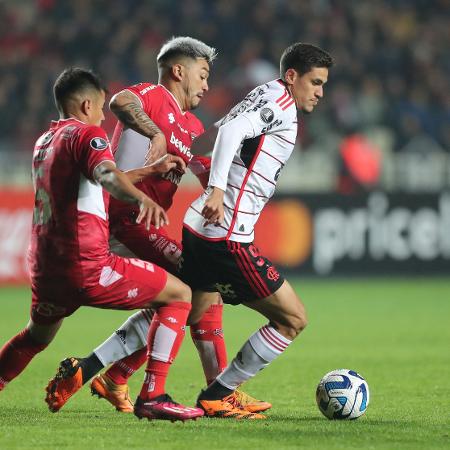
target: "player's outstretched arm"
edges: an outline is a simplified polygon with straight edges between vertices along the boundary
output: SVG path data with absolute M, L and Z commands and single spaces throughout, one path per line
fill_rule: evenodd
M 125 172 L 132 184 L 135 184 L 141 181 L 145 178 L 153 174 L 162 174 L 174 170 L 182 174 L 186 172 L 186 164 L 183 159 L 177 156 L 169 154 L 166 154 L 159 159 L 147 166 L 140 168 L 130 170 Z
M 140 212 L 136 220 L 137 223 L 145 222 L 147 230 L 152 223 L 157 228 L 168 223 L 168 218 L 166 212 L 158 205 L 141 191 L 134 186 L 126 174 L 117 169 L 114 163 L 110 161 L 104 161 L 97 166 L 94 171 L 94 177 L 102 186 L 106 190 L 116 199 L 130 203 L 139 204 Z
M 112 97 L 109 105 L 111 110 L 124 125 L 132 129 L 140 134 L 149 138 L 151 142 L 146 158 L 146 165 L 158 160 L 162 156 L 167 153 L 167 145 L 165 136 L 159 128 L 151 119 L 142 107 L 141 103 L 137 96 L 128 90 L 123 90 Z

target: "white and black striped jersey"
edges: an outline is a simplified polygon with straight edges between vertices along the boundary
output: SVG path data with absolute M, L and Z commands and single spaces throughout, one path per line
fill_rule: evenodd
M 253 90 L 222 119 L 216 124 L 219 128 L 213 152 L 209 186 L 202 195 L 191 204 L 184 218 L 184 225 L 194 233 L 208 240 L 229 240 L 241 242 L 252 242 L 254 238 L 254 227 L 264 206 L 273 194 L 281 170 L 292 153 L 297 135 L 297 111 L 295 103 L 282 80 L 274 80 Z M 205 220 L 201 215 L 204 204 L 213 186 L 224 190 L 224 221 L 222 225 L 212 225 L 204 226 Z

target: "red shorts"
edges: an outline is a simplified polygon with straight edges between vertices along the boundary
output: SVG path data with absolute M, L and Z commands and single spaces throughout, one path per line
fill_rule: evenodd
M 31 317 L 35 323 L 43 325 L 51 324 L 71 315 L 81 306 L 87 306 L 99 308 L 125 310 L 141 309 L 148 306 L 150 302 L 156 298 L 166 285 L 167 281 L 167 272 L 158 266 L 148 262 L 133 258 L 123 258 L 112 254 L 105 263 L 101 265 L 97 277 L 85 288 L 71 288 L 68 283 L 58 279 L 37 283 L 32 283 L 32 294 Z
M 126 216 L 119 218 L 115 218 L 111 227 L 111 233 L 117 241 L 121 243 L 137 257 L 143 260 L 155 263 L 169 272 L 176 275 L 178 263 L 181 256 L 182 248 L 181 244 L 177 241 L 169 237 L 167 233 L 163 228 L 157 229 L 152 225 L 149 231 L 147 230 L 144 223 L 136 224 L 134 218 Z M 117 250 L 112 246 L 111 251 L 122 254 L 121 250 Z

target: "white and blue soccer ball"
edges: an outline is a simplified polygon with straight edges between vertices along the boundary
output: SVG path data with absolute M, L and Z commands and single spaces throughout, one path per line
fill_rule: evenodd
M 329 419 L 345 420 L 346 419 L 356 419 L 365 413 L 369 404 L 370 397 L 368 384 L 363 377 L 353 370 L 343 369 L 337 369 L 328 373 L 322 378 L 317 387 L 316 394 L 316 398 L 317 404 L 321 412 Z

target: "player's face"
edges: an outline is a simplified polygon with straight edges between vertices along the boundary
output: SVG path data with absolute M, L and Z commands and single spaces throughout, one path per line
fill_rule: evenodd
M 186 109 L 191 110 L 197 108 L 204 95 L 209 89 L 207 80 L 209 76 L 209 64 L 204 58 L 198 58 L 194 61 L 190 61 L 185 67 L 185 76 L 183 82 L 183 88 L 186 98 Z
M 103 111 L 106 96 L 104 91 L 99 92 L 94 92 L 90 100 L 89 120 L 89 124 L 92 125 L 100 126 L 102 122 L 105 118 Z
M 298 74 L 295 70 L 289 69 L 286 74 L 286 80 L 290 85 L 291 93 L 295 100 L 297 109 L 310 114 L 323 96 L 323 87 L 328 78 L 328 69 L 323 67 L 313 67 L 310 71 L 302 75 Z M 292 70 L 293 71 L 292 76 L 288 78 L 288 72 Z

